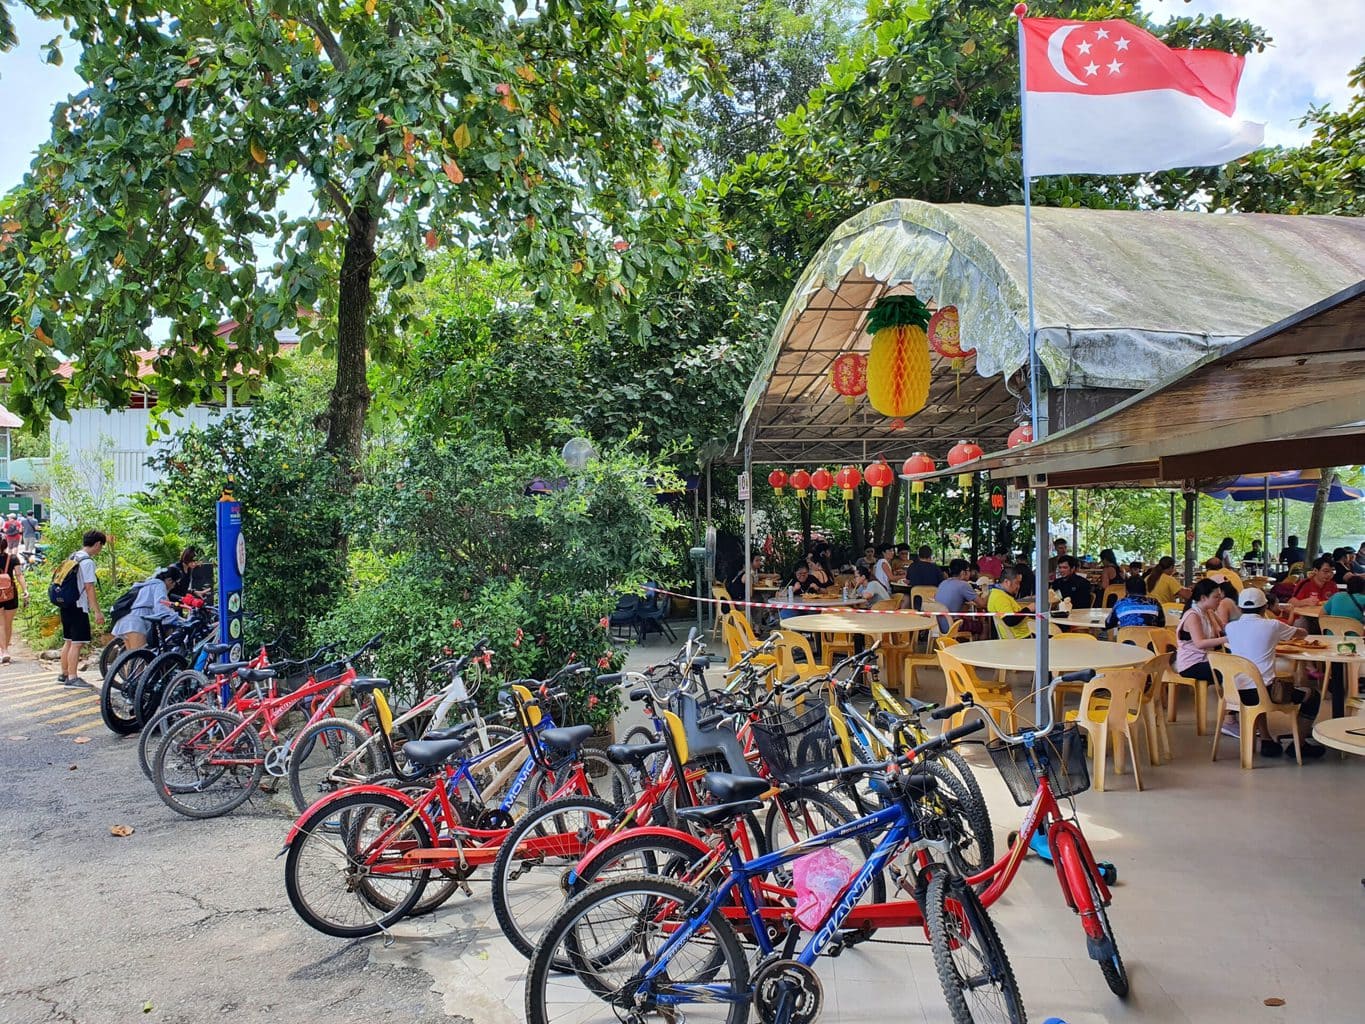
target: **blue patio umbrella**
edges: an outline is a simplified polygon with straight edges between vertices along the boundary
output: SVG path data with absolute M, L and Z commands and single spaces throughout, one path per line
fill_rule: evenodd
M 1265 501 L 1266 496 L 1310 503 L 1315 500 L 1320 474 L 1317 470 L 1288 471 L 1255 476 L 1246 476 L 1220 482 L 1202 489 L 1204 493 L 1221 500 L 1230 498 L 1237 501 Z M 1344 485 L 1335 480 L 1328 497 L 1329 502 L 1353 501 L 1365 499 L 1365 491 Z

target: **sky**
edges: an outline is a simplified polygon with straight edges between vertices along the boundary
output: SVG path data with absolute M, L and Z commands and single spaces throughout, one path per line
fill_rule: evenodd
M 1349 100 L 1348 72 L 1365 53 L 1365 3 L 1360 0 L 1317 0 L 1312 4 L 1280 0 L 1147 0 L 1145 7 L 1156 19 L 1199 13 L 1249 18 L 1266 28 L 1275 44 L 1263 54 L 1250 54 L 1241 86 L 1239 112 L 1245 118 L 1266 123 L 1266 141 L 1271 144 L 1295 144 L 1309 135 L 1296 125 L 1310 105 L 1326 104 L 1341 110 Z M 21 5 L 12 9 L 21 46 L 7 54 L 0 54 L 0 109 L 6 110 L 8 128 L 0 153 L 0 191 L 7 191 L 19 183 L 37 146 L 47 137 L 53 105 L 82 86 L 73 68 L 77 55 L 74 44 L 66 43 L 62 68 L 43 64 L 41 46 L 60 32 L 60 24 L 38 22 Z M 1046 3 L 1034 3 L 1034 14 L 1046 14 Z M 1002 0 L 1002 11 L 1010 9 Z

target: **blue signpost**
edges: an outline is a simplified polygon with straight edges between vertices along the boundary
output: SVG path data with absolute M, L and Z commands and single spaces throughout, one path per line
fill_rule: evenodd
M 227 658 L 234 661 L 241 660 L 243 649 L 243 581 L 245 566 L 245 546 L 241 528 L 241 506 L 226 488 L 217 504 L 217 551 L 218 605 L 220 629 L 220 642 L 231 645 Z

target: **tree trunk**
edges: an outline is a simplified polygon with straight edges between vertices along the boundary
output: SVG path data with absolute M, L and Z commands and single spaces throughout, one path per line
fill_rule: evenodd
M 850 516 L 850 537 L 853 550 L 851 560 L 855 563 L 861 559 L 867 542 L 860 494 L 855 490 L 852 500 L 847 503 Z
M 327 448 L 344 460 L 352 473 L 357 470 L 361 453 L 365 419 L 371 395 L 367 382 L 367 328 L 372 299 L 371 281 L 375 259 L 375 246 L 378 222 L 367 207 L 356 207 L 349 218 L 340 278 L 336 356 L 336 379 L 330 402 Z
M 879 504 L 874 542 L 880 551 L 881 546 L 895 543 L 896 531 L 901 509 L 900 494 L 901 482 L 897 477 L 886 491 L 885 495 L 879 499 Z
M 1309 568 L 1321 549 L 1321 537 L 1325 514 L 1331 489 L 1337 477 L 1337 470 L 1333 468 L 1324 468 L 1321 473 L 1311 513 L 1306 545 L 1307 561 L 1305 569 Z

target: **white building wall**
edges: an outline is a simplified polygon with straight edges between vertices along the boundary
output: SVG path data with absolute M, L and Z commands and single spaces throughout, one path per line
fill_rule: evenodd
M 105 448 L 110 445 L 114 465 L 113 487 L 119 494 L 128 495 L 147 490 L 160 476 L 145 464 L 149 456 L 167 435 L 157 432 L 149 436 L 152 411 L 144 409 L 104 410 L 100 409 L 73 410 L 69 423 L 53 418 L 49 430 L 52 452 L 63 452 L 81 479 L 93 490 L 103 490 L 104 480 L 98 464 Z M 191 425 L 204 427 L 217 420 L 229 411 L 219 407 L 192 406 L 178 413 L 167 415 L 166 420 L 172 433 Z M 62 502 L 58 484 L 53 481 L 51 503 L 54 510 L 60 510 Z

